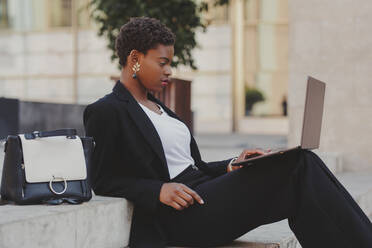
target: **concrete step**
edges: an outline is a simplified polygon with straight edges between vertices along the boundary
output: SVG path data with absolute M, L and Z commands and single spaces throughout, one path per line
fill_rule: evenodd
M 125 199 L 117 198 L 101 197 L 95 196 L 91 201 L 78 205 L 70 205 L 48 206 L 43 205 L 25 206 L 5 205 L 0 207 L 0 247 L 5 248 L 84 248 L 119 248 L 127 246 L 129 238 L 129 234 L 132 212 L 131 205 Z

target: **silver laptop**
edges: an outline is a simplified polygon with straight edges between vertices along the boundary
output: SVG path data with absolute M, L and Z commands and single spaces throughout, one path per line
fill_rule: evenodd
M 301 145 L 288 149 L 284 149 L 274 150 L 268 153 L 262 154 L 264 155 L 253 154 L 245 158 L 245 160 L 236 163 L 232 163 L 233 166 L 244 165 L 249 165 L 253 164 L 259 160 L 270 157 L 280 154 L 299 149 L 316 149 L 319 147 L 321 130 L 323 112 L 325 91 L 325 83 L 318 80 L 309 76 L 308 78 L 307 85 L 303 123 L 301 141 Z

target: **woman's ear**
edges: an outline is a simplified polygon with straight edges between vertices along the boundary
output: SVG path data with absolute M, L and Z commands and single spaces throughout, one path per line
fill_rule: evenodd
M 137 61 L 140 65 L 141 61 L 141 56 L 142 52 L 141 54 L 138 50 L 132 50 L 129 55 L 129 60 L 132 65 L 137 63 Z
M 132 50 L 130 53 L 129 58 L 129 65 L 131 68 L 133 72 L 132 76 L 134 79 L 138 77 L 138 75 L 137 75 L 140 70 L 141 63 L 141 59 L 142 57 L 140 52 L 136 50 Z

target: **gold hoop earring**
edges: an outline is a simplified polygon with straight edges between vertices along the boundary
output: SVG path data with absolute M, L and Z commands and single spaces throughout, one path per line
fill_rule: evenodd
M 133 78 L 137 78 L 137 77 L 136 73 L 140 70 L 140 65 L 137 61 L 135 65 L 133 65 L 132 69 L 134 72 L 132 76 Z

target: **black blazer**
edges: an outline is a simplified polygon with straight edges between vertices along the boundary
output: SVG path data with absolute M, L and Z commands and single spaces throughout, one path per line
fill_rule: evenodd
M 130 247 L 164 247 L 168 239 L 154 215 L 160 205 L 159 196 L 162 184 L 170 181 L 168 168 L 160 138 L 150 119 L 135 99 L 122 83 L 118 81 L 110 94 L 87 106 L 84 112 L 84 123 L 86 135 L 94 138 L 96 145 L 92 160 L 92 167 L 90 177 L 91 184 L 96 195 L 100 195 L 125 198 L 134 203 L 134 209 L 130 237 Z M 230 159 L 207 163 L 202 161 L 197 144 L 191 134 L 190 150 L 196 166 L 209 175 L 216 176 L 224 174 Z M 148 92 L 148 99 L 158 103 L 172 117 L 181 121 L 173 112 L 151 94 Z

